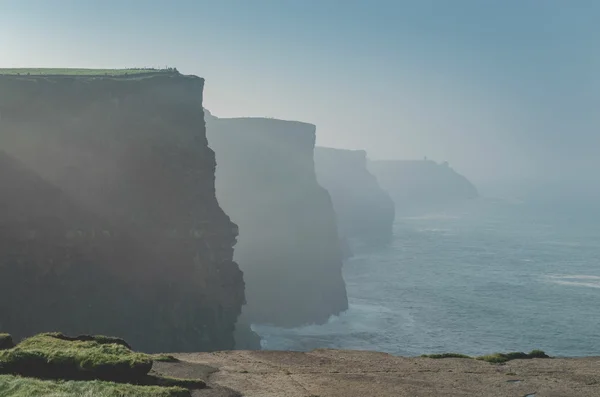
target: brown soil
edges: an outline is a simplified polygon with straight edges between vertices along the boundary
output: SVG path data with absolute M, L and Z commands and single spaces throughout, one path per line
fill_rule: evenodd
M 178 363 L 157 363 L 154 368 L 157 372 L 172 376 L 204 379 L 210 388 L 196 391 L 194 396 L 227 397 L 402 397 L 438 396 L 559 397 L 585 397 L 600 396 L 600 357 L 516 360 L 500 365 L 469 359 L 438 359 L 397 357 L 383 353 L 333 350 L 316 350 L 308 353 L 267 351 L 232 351 L 226 352 L 175 354 L 182 361 Z

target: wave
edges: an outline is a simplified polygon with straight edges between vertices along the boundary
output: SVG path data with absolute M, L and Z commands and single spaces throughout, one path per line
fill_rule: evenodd
M 265 325 L 251 325 L 252 329 L 260 335 L 262 339 L 261 344 L 263 349 L 278 350 L 292 350 L 309 351 L 316 348 L 343 348 L 359 350 L 371 350 L 376 346 L 378 350 L 392 350 L 398 343 L 396 334 L 400 325 L 405 329 L 409 329 L 415 326 L 415 321 L 409 310 L 393 310 L 382 305 L 365 304 L 361 302 L 351 302 L 349 310 L 337 316 L 332 316 L 326 324 L 320 325 L 307 325 L 295 328 L 283 328 Z
M 446 235 L 453 235 L 455 234 L 453 230 L 449 229 L 439 228 L 420 228 L 416 230 L 418 231 L 416 232 L 423 233 L 434 233 Z
M 556 284 L 563 285 L 584 287 L 591 288 L 600 288 L 600 276 L 590 275 L 547 275 L 546 278 L 549 282 Z
M 584 245 L 580 242 L 570 241 L 542 241 L 541 244 L 568 247 L 581 247 Z
M 515 197 L 490 196 L 489 196 L 480 197 L 480 201 L 494 205 L 503 205 L 516 206 L 525 204 L 526 202 L 524 199 Z
M 432 213 L 434 214 L 430 214 L 419 216 L 413 216 L 401 217 L 401 219 L 408 220 L 456 220 L 461 219 L 461 217 L 457 215 L 453 215 L 440 213 Z

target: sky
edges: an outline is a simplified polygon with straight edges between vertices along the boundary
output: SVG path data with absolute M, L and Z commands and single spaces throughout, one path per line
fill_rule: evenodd
M 103 68 L 175 66 L 182 72 L 206 78 L 204 104 L 217 117 L 263 116 L 316 123 L 318 145 L 367 150 L 371 159 L 424 158 L 450 162 L 454 168 L 476 181 L 539 178 L 590 178 L 600 167 L 600 0 L 189 0 L 156 1 L 152 0 L 0 0 L 0 67 L 80 67 Z

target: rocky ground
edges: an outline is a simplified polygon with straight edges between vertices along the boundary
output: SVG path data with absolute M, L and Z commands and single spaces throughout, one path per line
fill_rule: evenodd
M 448 358 L 442 359 L 397 357 L 383 353 L 331 350 L 317 350 L 308 353 L 264 351 L 237 351 L 210 353 L 176 354 L 181 362 L 171 363 L 156 363 L 154 370 L 172 376 L 188 378 L 201 378 L 207 381 L 210 388 L 194 391 L 194 396 L 229 397 L 243 396 L 250 397 L 333 397 L 470 396 L 541 397 L 600 396 L 600 357 L 568 359 L 564 358 L 515 360 L 502 364 L 493 364 L 472 359 Z

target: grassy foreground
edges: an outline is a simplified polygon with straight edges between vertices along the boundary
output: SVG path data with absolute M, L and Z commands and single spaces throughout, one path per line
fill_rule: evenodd
M 549 358 L 550 357 L 540 350 L 534 350 L 529 353 L 518 352 L 502 353 L 496 353 L 488 355 L 473 357 L 457 353 L 448 353 L 436 354 L 422 355 L 421 357 L 437 359 L 448 358 L 459 358 L 474 359 L 491 363 L 499 364 L 502 363 L 517 359 Z
M 17 374 L 46 378 L 62 378 L 78 380 L 89 379 L 111 380 L 115 381 L 137 379 L 142 377 L 150 372 L 152 365 L 152 358 L 148 355 L 134 352 L 122 345 L 114 342 L 119 340 L 104 337 L 88 340 L 71 340 L 63 335 L 58 334 L 42 334 L 26 339 L 11 349 L 0 351 L 0 373 Z
M 154 361 L 177 361 L 173 356 L 155 356 L 132 351 L 123 339 L 103 336 L 82 336 L 74 338 L 58 333 L 45 333 L 25 339 L 17 345 L 0 351 L 0 397 L 50 396 L 54 397 L 89 396 L 114 397 L 131 396 L 170 397 L 190 397 L 190 389 L 200 389 L 206 387 L 205 381 L 194 379 L 179 379 L 160 376 L 150 373 Z M 12 341 L 9 336 L 3 337 Z
M 162 397 L 190 397 L 190 391 L 181 387 L 142 386 L 123 383 L 118 383 L 94 380 L 92 381 L 69 381 L 43 380 L 32 378 L 9 375 L 0 375 L 0 397 L 32 397 L 36 396 L 55 397 L 112 397 L 135 396 Z

